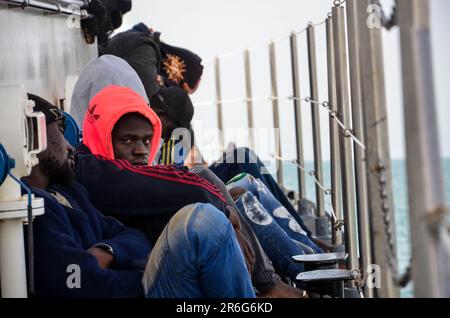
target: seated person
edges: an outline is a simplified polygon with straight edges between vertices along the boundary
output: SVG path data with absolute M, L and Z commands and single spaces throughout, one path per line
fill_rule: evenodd
M 184 166 L 184 161 L 187 156 L 190 149 L 189 145 L 194 145 L 192 138 L 193 134 L 190 124 L 194 113 L 194 108 L 190 99 L 187 93 L 177 87 L 169 87 L 167 88 L 161 88 L 156 95 L 153 96 L 150 101 L 151 108 L 156 112 L 162 123 L 162 137 L 164 141 L 155 159 L 155 164 L 164 165 L 169 165 L 174 164 L 180 166 Z M 176 128 L 182 128 L 186 129 L 186 134 L 184 130 L 179 130 L 182 134 L 180 137 L 173 133 Z
M 173 167 L 160 166 L 152 167 L 150 165 L 156 153 L 160 132 L 160 122 L 156 115 L 141 97 L 128 88 L 112 85 L 101 90 L 91 101 L 83 126 L 83 144 L 77 150 L 75 171 L 78 180 L 88 191 L 93 204 L 107 215 L 115 217 L 125 224 L 143 231 L 150 241 L 154 244 L 168 222 L 177 211 L 190 203 L 210 203 L 229 217 L 224 196 L 217 187 L 193 173 Z
M 44 198 L 45 214 L 34 220 L 35 278 L 37 296 L 44 297 L 150 297 L 174 297 L 178 298 L 199 297 L 255 297 L 242 253 L 231 225 L 223 213 L 210 204 L 195 204 L 184 207 L 172 217 L 153 249 L 143 234 L 127 227 L 112 218 L 103 216 L 90 202 L 87 191 L 79 184 L 75 182 L 73 149 L 64 138 L 64 114 L 46 101 L 34 95 L 29 95 L 36 105 L 35 110 L 46 114 L 48 149 L 38 155 L 39 163 L 24 181 L 30 186 L 36 196 Z M 150 252 L 144 273 L 140 264 L 145 263 Z M 123 163 L 115 162 L 118 170 Z
M 129 112 L 133 110 L 129 106 L 127 100 L 120 100 L 113 94 L 110 99 L 95 101 L 94 116 L 88 112 L 86 118 L 97 117 L 97 121 L 89 121 L 85 128 L 84 145 L 80 146 L 76 154 L 76 163 L 77 178 L 89 191 L 92 202 L 105 213 L 116 217 L 127 225 L 139 229 L 145 233 L 151 242 L 155 241 L 170 218 L 180 207 L 197 202 L 210 202 L 229 216 L 237 235 L 251 273 L 254 286 L 262 297 L 298 297 L 302 294 L 297 290 L 289 287 L 281 281 L 250 228 L 247 224 L 239 224 L 242 219 L 231 218 L 228 207 L 235 202 L 224 203 L 216 190 L 210 191 L 215 187 L 196 174 L 192 174 L 184 168 L 168 167 L 142 167 L 150 162 L 150 151 L 149 132 L 152 128 L 148 120 L 131 113 L 124 114 L 121 106 Z M 91 95 L 91 87 L 107 87 L 109 80 L 113 81 L 119 72 L 128 72 L 123 78 L 131 79 L 130 83 L 123 82 L 129 88 L 137 76 L 130 66 L 115 69 L 118 63 L 109 63 L 110 56 L 106 55 L 89 63 L 79 76 L 83 81 L 82 85 L 77 83 L 74 96 L 84 97 L 82 101 L 71 101 L 85 106 L 85 113 L 90 101 L 85 98 Z M 152 111 L 147 105 L 137 109 L 146 114 Z M 220 191 L 225 197 L 228 193 L 225 186 L 221 183 L 225 191 Z M 113 164 L 107 159 L 119 159 Z M 89 148 L 92 148 L 97 155 L 93 155 Z M 117 170 L 117 162 L 123 166 Z M 90 67 L 94 68 L 98 72 L 91 72 Z M 105 149 L 115 149 L 110 153 Z M 110 71 L 102 69 L 107 66 Z M 118 113 L 124 115 L 119 119 Z M 99 78 L 96 74 L 103 74 Z
M 146 206 L 147 214 L 143 209 L 140 215 L 133 214 L 136 207 L 141 207 L 136 202 L 132 202 L 131 197 L 139 199 L 138 194 L 147 193 L 146 202 L 151 202 L 152 192 L 150 191 L 155 185 L 154 179 L 158 179 L 158 175 L 151 175 L 151 172 L 157 171 L 158 167 L 151 168 L 147 165 L 152 160 L 147 157 L 152 151 L 149 133 L 153 130 L 148 120 L 134 109 L 129 107 L 129 101 L 117 97 L 115 91 L 122 89 L 115 87 L 111 89 L 106 88 L 94 97 L 90 105 L 95 105 L 95 114 L 101 117 L 96 121 L 91 123 L 91 113 L 86 116 L 84 127 L 85 136 L 84 142 L 87 147 L 111 159 L 110 154 L 100 149 L 113 149 L 114 158 L 118 159 L 117 164 L 121 165 L 122 169 L 119 173 L 101 169 L 100 179 L 111 185 L 103 185 L 97 181 L 93 182 L 92 160 L 86 161 L 82 154 L 78 156 L 77 171 L 87 164 L 91 166 L 83 175 L 83 180 L 90 185 L 89 189 L 96 189 L 112 188 L 111 191 L 121 191 L 122 189 L 117 186 L 117 182 L 134 182 L 129 187 L 126 197 L 120 199 L 123 205 L 127 202 L 127 208 L 118 216 L 127 222 L 129 217 L 134 217 L 142 223 L 153 227 L 154 229 L 139 227 L 145 231 L 153 230 L 151 237 L 160 234 L 152 220 L 157 219 L 157 213 L 162 210 L 158 207 L 152 212 L 153 205 Z M 172 202 L 182 202 L 196 198 L 205 199 L 197 195 L 187 198 L 176 197 L 170 198 L 165 193 L 183 195 L 175 192 L 169 181 L 166 186 L 171 187 L 170 191 L 160 187 L 158 199 L 167 198 L 167 206 L 173 208 Z M 90 195 L 94 202 L 101 202 L 108 201 L 108 215 L 111 215 L 112 205 L 117 203 L 118 194 L 113 198 L 98 195 L 98 190 L 92 190 L 96 192 Z M 241 242 L 247 238 L 242 236 L 240 231 L 235 231 L 246 255 L 254 251 L 247 252 L 246 245 Z M 97 141 L 95 136 L 104 136 L 103 140 L 111 140 L 111 146 L 101 147 L 108 142 Z M 275 274 L 269 271 L 264 274 L 269 277 L 262 277 L 262 281 L 270 281 Z M 105 135 L 105 130 L 101 127 L 111 127 L 110 138 Z M 174 212 L 166 210 L 164 217 L 171 218 Z M 142 177 L 133 177 L 131 173 L 125 172 L 127 170 L 138 174 L 142 172 Z M 265 288 L 257 285 L 262 295 L 266 294 Z M 193 173 L 178 169 L 180 175 Z M 113 118 L 120 118 L 115 125 L 111 122 Z M 298 271 L 303 271 L 303 266 L 297 263 Z M 104 115 L 105 108 L 109 111 L 112 116 Z M 196 175 L 197 180 L 202 180 L 206 186 L 207 182 Z M 116 182 L 109 183 L 111 177 L 115 178 Z M 120 106 L 122 117 L 117 115 Z M 150 107 L 144 106 L 147 112 L 151 111 Z M 299 291 L 291 292 L 299 297 Z M 248 270 L 253 273 L 252 264 Z M 224 209 L 229 212 L 229 204 Z M 121 196 L 126 194 L 124 188 Z M 162 185 L 159 181 L 156 185 Z M 115 206 L 114 211 L 119 210 Z M 152 176 L 152 180 L 147 177 Z M 279 283 L 278 279 L 275 284 Z M 186 195 L 190 193 L 182 193 Z

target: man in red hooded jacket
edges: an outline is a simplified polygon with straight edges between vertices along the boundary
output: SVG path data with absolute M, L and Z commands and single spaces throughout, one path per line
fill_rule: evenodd
M 176 212 L 185 206 L 194 202 L 210 203 L 223 212 L 228 215 L 225 199 L 220 190 L 209 182 L 188 170 L 167 166 L 150 167 L 158 149 L 161 135 L 161 124 L 158 117 L 143 98 L 132 90 L 121 86 L 109 85 L 92 98 L 83 123 L 83 144 L 77 149 L 76 158 L 76 173 L 78 181 L 86 187 L 95 206 L 107 214 L 115 217 L 127 225 L 140 229 L 145 233 L 152 243 L 155 243 L 167 223 Z M 147 121 L 149 130 L 142 136 L 114 136 L 121 139 L 118 144 L 132 144 L 136 145 L 148 143 L 147 147 L 137 147 L 132 158 L 123 158 L 117 160 L 113 143 L 113 133 L 124 123 L 123 119 L 131 116 L 141 118 L 141 123 Z M 137 193 L 152 194 L 139 196 L 133 195 Z M 130 205 L 130 197 L 134 199 Z
M 88 190 L 94 205 L 109 215 L 116 217 L 129 226 L 142 230 L 153 243 L 160 235 L 164 227 L 179 209 L 186 205 L 198 202 L 209 202 L 228 215 L 229 207 L 234 205 L 231 198 L 226 206 L 224 192 L 200 176 L 185 169 L 172 166 L 150 166 L 158 147 L 156 137 L 161 135 L 161 126 L 157 117 L 139 95 L 133 92 L 133 98 L 127 95 L 131 89 L 115 86 L 108 86 L 92 98 L 83 123 L 84 146 L 79 149 L 77 156 L 77 178 Z M 242 236 L 239 230 L 239 221 L 234 220 L 235 229 L 246 257 L 247 265 L 251 273 L 253 265 L 260 267 L 256 286 L 261 293 L 266 293 L 279 283 L 279 278 L 274 272 L 272 267 L 254 263 L 254 255 L 252 249 L 248 249 L 248 237 Z M 285 296 L 299 296 L 290 289 Z M 140 99 L 142 108 L 137 105 Z

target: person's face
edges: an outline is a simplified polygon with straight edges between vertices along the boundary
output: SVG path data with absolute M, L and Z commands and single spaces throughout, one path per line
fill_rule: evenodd
M 44 174 L 49 177 L 49 184 L 61 184 L 69 187 L 75 180 L 73 169 L 75 163 L 74 158 L 74 149 L 67 141 L 64 136 L 65 125 L 63 120 L 59 120 L 47 125 L 47 148 L 45 151 L 38 155 L 39 161 L 39 167 Z
M 162 129 L 162 133 L 161 137 L 166 141 L 170 139 L 173 129 L 174 131 L 175 126 L 174 122 L 169 118 L 164 110 L 156 108 L 154 108 L 155 113 L 157 114 L 161 121 Z
M 153 133 L 153 129 L 151 123 L 144 116 L 137 114 L 128 114 L 121 118 L 116 124 L 112 133 L 112 139 L 115 158 L 129 161 L 132 165 L 148 165 L 148 159 L 151 148 L 151 141 Z

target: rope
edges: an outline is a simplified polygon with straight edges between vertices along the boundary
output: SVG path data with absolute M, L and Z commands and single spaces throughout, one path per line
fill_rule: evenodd
M 302 29 L 297 32 L 294 33 L 297 35 L 299 35 L 307 31 L 308 29 L 308 27 L 312 26 L 316 27 L 321 26 L 325 24 L 327 20 L 326 19 L 322 21 L 317 23 L 309 22 L 307 27 L 306 27 Z
M 361 148 L 366 151 L 366 146 L 353 134 L 352 129 L 347 128 L 338 117 L 338 113 L 337 112 L 329 102 L 325 101 L 326 102 L 321 102 L 313 100 L 309 97 L 303 99 L 304 101 L 323 106 L 329 113 L 332 118 L 336 121 L 343 131 L 345 137 L 350 138 Z
M 234 56 L 240 54 L 241 54 L 246 50 L 253 51 L 261 48 L 266 47 L 271 43 L 278 43 L 286 40 L 290 38 L 290 35 L 289 35 L 274 39 L 265 44 L 261 44 L 233 51 L 226 53 L 221 54 L 203 59 L 204 64 L 212 62 L 215 58 L 217 58 L 222 59 Z M 308 26 L 298 31 L 294 31 L 294 33 L 298 35 L 303 33 L 307 31 L 308 27 L 312 26 L 316 26 L 315 27 L 324 25 L 326 23 L 326 19 L 316 23 L 310 22 L 309 21 Z M 341 2 L 344 4 L 345 0 Z
M 338 117 L 338 113 L 334 110 L 333 106 L 326 101 L 322 102 L 314 100 L 309 97 L 303 98 L 297 97 L 290 95 L 291 96 L 280 97 L 278 96 L 260 97 L 248 99 L 249 98 L 239 98 L 216 101 L 213 100 L 199 103 L 194 102 L 195 106 L 199 107 L 204 106 L 211 106 L 220 103 L 221 105 L 228 104 L 246 103 L 250 101 L 262 101 L 285 100 L 295 100 L 323 106 L 329 113 L 331 117 L 335 120 L 343 131 L 344 136 L 352 139 L 355 144 L 365 151 L 366 147 L 353 133 L 352 129 L 346 127 Z

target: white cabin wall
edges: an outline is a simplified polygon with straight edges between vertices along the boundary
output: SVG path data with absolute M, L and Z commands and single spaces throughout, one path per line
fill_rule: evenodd
M 66 78 L 70 76 L 77 76 L 88 61 L 98 56 L 97 44 L 88 45 L 85 41 L 80 28 L 69 28 L 67 22 L 69 15 L 47 15 L 42 11 L 30 8 L 23 9 L 19 8 L 10 8 L 4 4 L 0 4 L 0 86 L 7 85 L 24 84 L 28 91 L 39 95 L 58 105 L 60 99 L 70 99 L 70 96 L 66 96 Z M 2 105 L 0 99 L 0 108 L 7 105 Z

